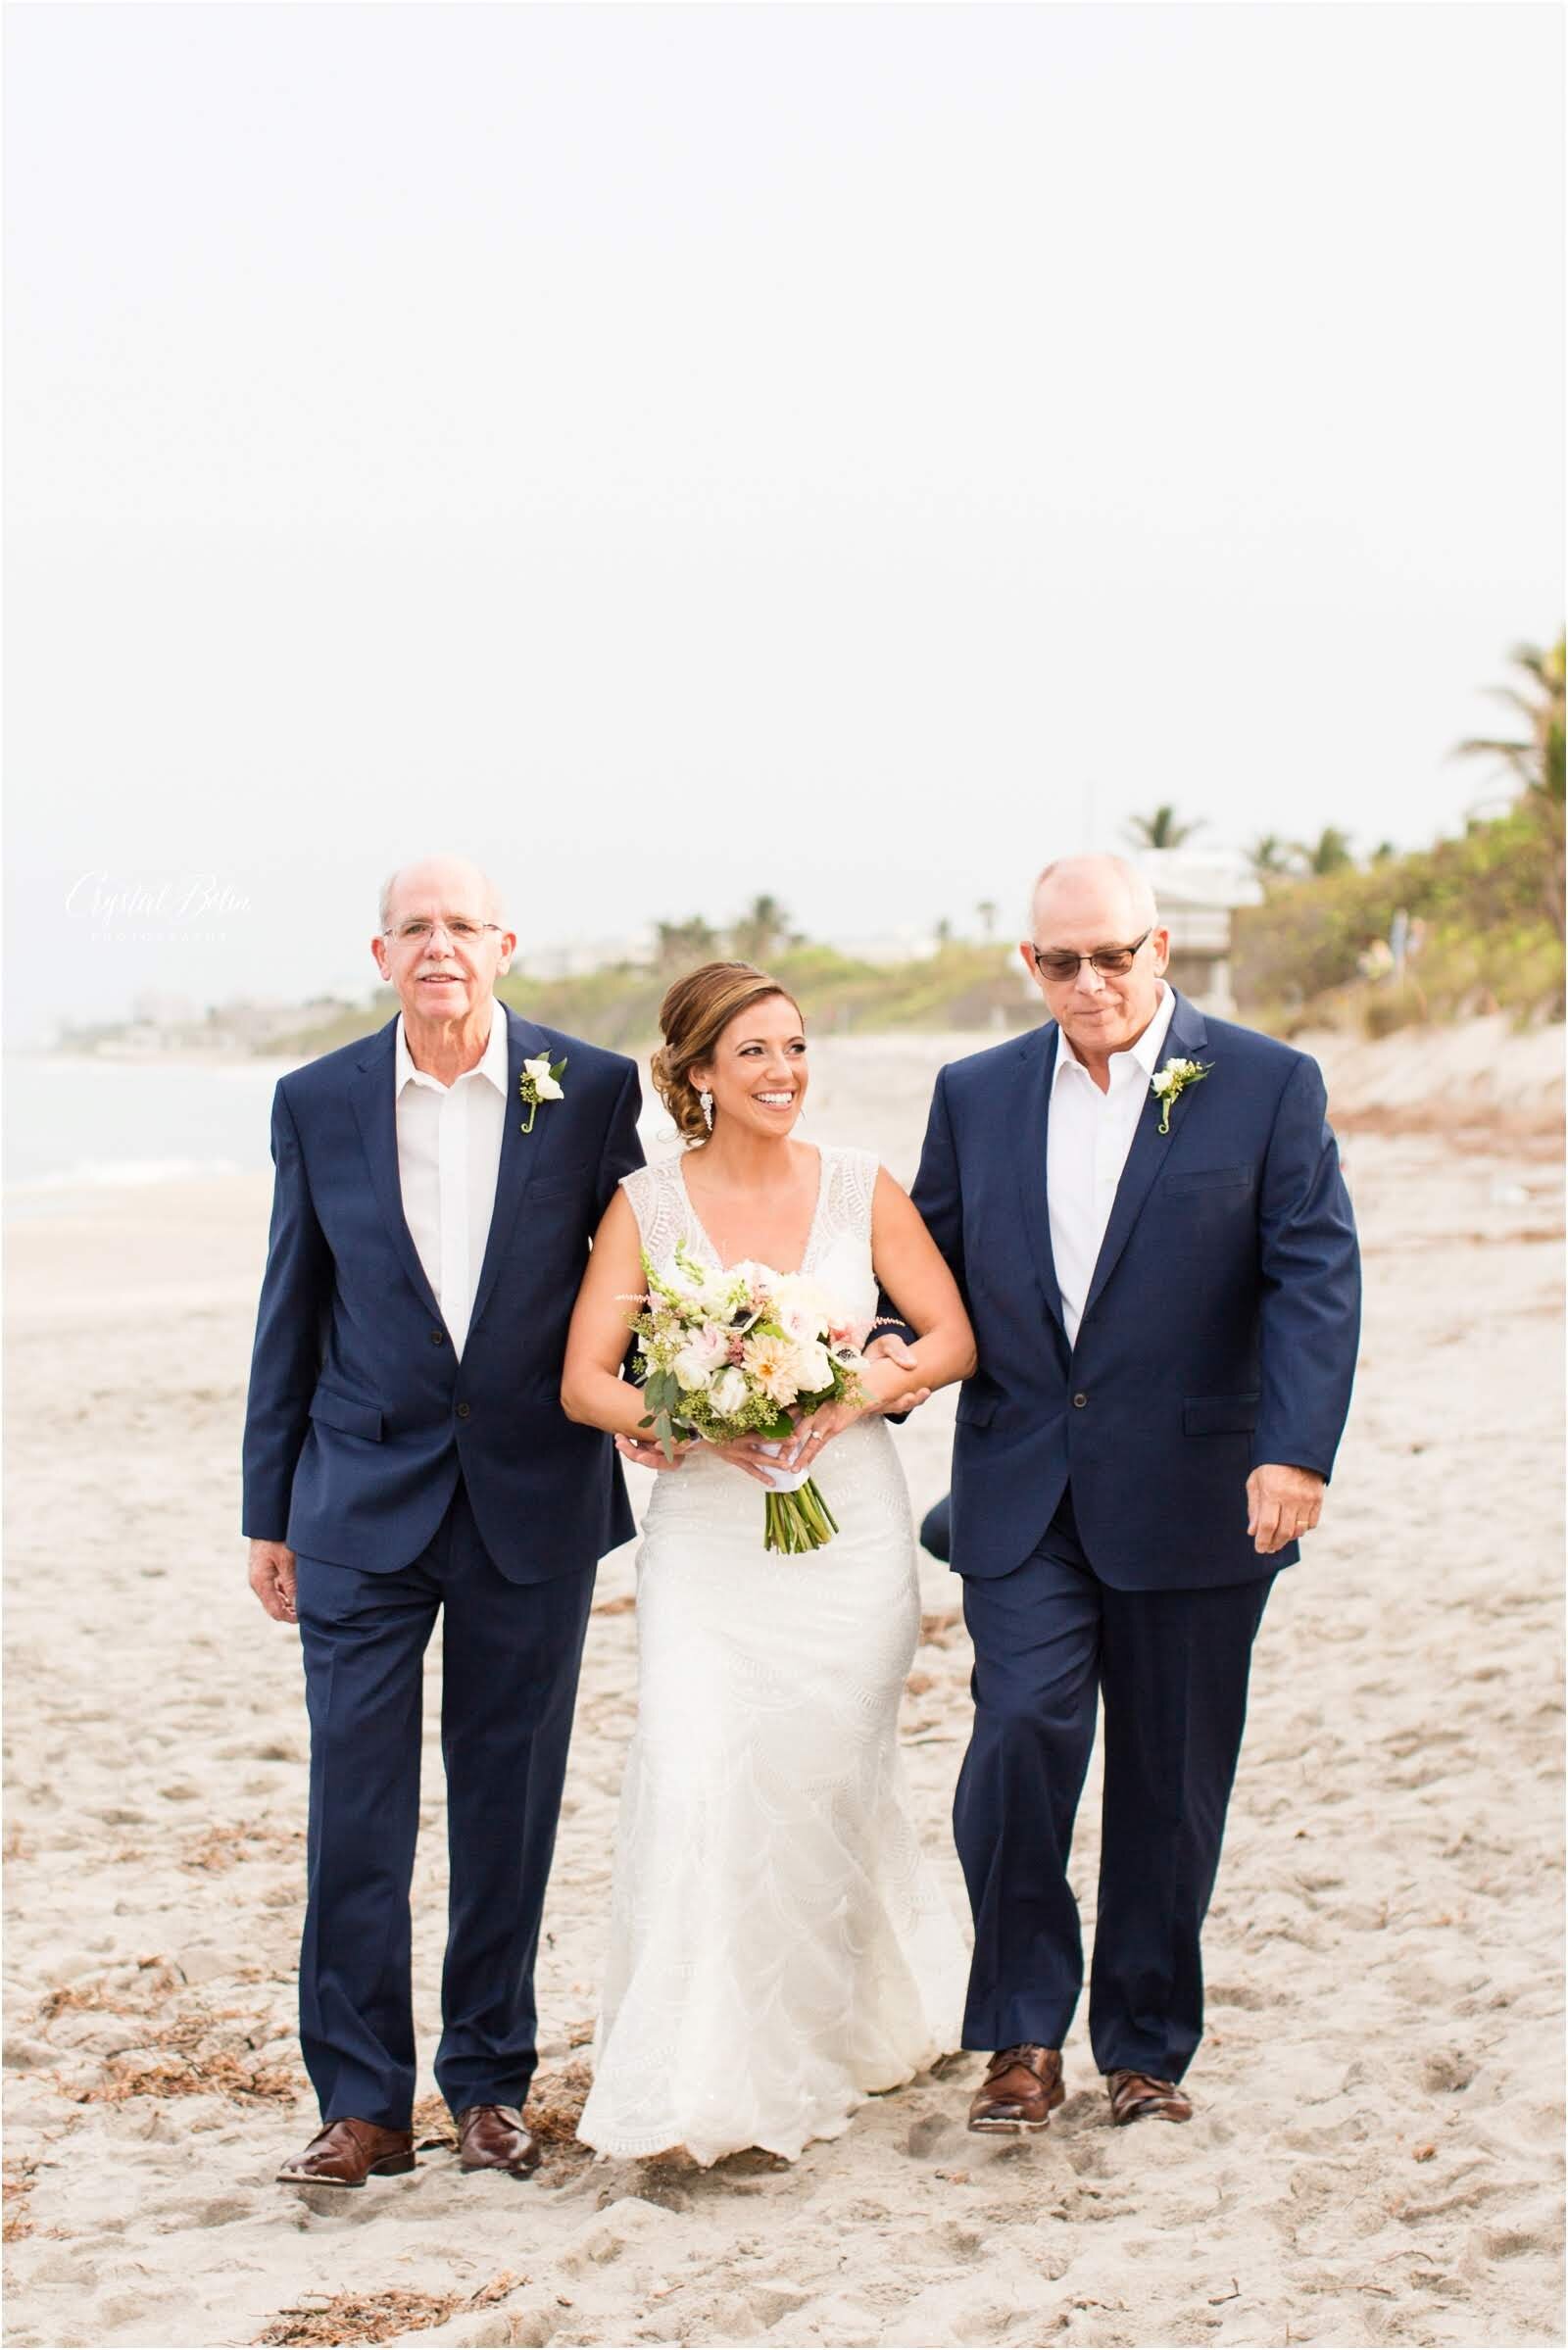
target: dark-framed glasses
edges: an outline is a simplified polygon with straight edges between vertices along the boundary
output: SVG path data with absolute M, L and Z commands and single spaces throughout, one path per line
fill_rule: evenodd
M 1090 964 L 1103 977 L 1125 975 L 1131 968 L 1137 954 L 1152 935 L 1153 925 L 1129 946 L 1104 948 L 1086 955 L 1077 955 L 1066 951 L 1032 949 L 1034 964 L 1042 977 L 1054 983 L 1075 982 L 1083 965 Z
M 501 931 L 500 924 L 463 915 L 437 917 L 412 917 L 398 925 L 383 931 L 381 935 L 403 946 L 421 946 L 439 928 L 453 944 L 460 947 L 475 946 L 487 931 Z

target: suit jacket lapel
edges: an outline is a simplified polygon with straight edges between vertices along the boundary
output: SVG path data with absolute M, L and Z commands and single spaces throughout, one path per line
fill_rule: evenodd
M 1058 1327 L 1064 1331 L 1060 1294 L 1052 1245 L 1047 1188 L 1047 1156 L 1049 1122 L 1059 1031 L 1054 1021 L 1027 1037 L 1019 1050 L 1026 1065 L 1024 1097 L 1015 1139 L 1015 1165 L 1021 1210 L 1044 1298 Z
M 375 1197 L 406 1272 L 433 1321 L 443 1320 L 407 1224 L 403 1207 L 397 1147 L 395 1090 L 395 1040 L 397 1023 L 395 1019 L 372 1039 L 351 1085 L 351 1100 L 366 1151 Z
M 508 1072 L 505 1120 L 498 1178 L 486 1248 L 475 1293 L 469 1332 L 477 1328 L 493 1289 L 527 1187 L 551 1150 L 558 1126 L 566 1109 L 565 1102 L 542 1104 L 536 1113 L 532 1132 L 525 1136 L 521 1130 L 527 1112 L 518 1091 L 524 1058 L 550 1055 L 553 1048 L 542 1030 L 508 1009 Z
M 1163 1105 L 1151 1090 L 1147 1097 L 1123 1171 L 1081 1317 L 1080 1330 L 1087 1323 L 1127 1244 L 1154 1181 L 1175 1142 L 1179 1109 L 1173 1116 L 1171 1133 L 1162 1137 L 1158 1130 Z M 1206 1041 L 1206 1029 L 1198 1009 L 1177 994 L 1162 1059 L 1177 1056 L 1195 1057 Z

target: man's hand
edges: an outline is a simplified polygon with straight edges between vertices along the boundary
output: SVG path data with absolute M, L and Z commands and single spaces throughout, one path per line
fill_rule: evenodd
M 296 1555 L 285 1542 L 270 1541 L 251 1540 L 248 1577 L 250 1585 L 269 1615 L 276 1621 L 293 1625 L 296 1621 Z
M 868 1365 L 884 1359 L 906 1374 L 918 1372 L 917 1360 L 905 1341 L 893 1333 L 885 1333 L 873 1340 L 863 1352 Z M 912 1410 L 928 1399 L 932 1391 L 928 1388 L 920 1388 L 892 1407 L 898 1414 Z M 873 1408 L 883 1408 L 880 1399 L 875 1399 Z
M 1263 1464 L 1252 1471 L 1247 1482 L 1249 1512 L 1248 1531 L 1259 1555 L 1270 1555 L 1318 1526 L 1326 1482 L 1316 1473 L 1289 1465 Z

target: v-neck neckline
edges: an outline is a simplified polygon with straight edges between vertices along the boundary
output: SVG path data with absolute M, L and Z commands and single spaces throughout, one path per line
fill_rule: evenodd
M 826 1193 L 826 1165 L 824 1149 L 819 1144 L 816 1148 L 818 1162 L 817 1189 L 801 1263 L 792 1269 L 769 1267 L 783 1278 L 792 1278 L 805 1273 L 811 1261 Z M 727 1272 L 735 1268 L 726 1264 L 698 1213 L 684 1176 L 684 1156 L 674 1162 L 674 1176 L 682 1195 L 687 1216 L 720 1271 Z

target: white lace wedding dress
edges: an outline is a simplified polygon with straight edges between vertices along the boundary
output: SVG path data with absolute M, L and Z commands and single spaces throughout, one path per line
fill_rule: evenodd
M 594 2054 L 595 2078 L 578 2135 L 601 2152 L 636 2158 L 680 2145 L 703 2164 L 754 2145 L 793 2159 L 810 2139 L 837 2135 L 867 2093 L 896 2087 L 957 2043 L 968 1959 L 953 1914 L 920 1848 L 904 1797 L 896 1713 L 919 1632 L 915 1549 L 905 1479 L 884 1422 L 867 1417 L 826 1446 L 814 1475 L 841 1530 L 821 1551 L 787 1557 L 763 1549 L 764 1489 L 701 1446 L 655 1485 L 638 1563 L 639 1715 L 625 1769 L 615 1854 L 610 1950 Z M 870 1327 L 878 1298 L 869 1247 L 875 1156 L 824 1147 L 817 1203 L 804 1263 L 859 1331 Z M 718 1265 L 674 1160 L 624 1179 L 650 1259 L 664 1265 L 681 1240 L 698 1261 Z

